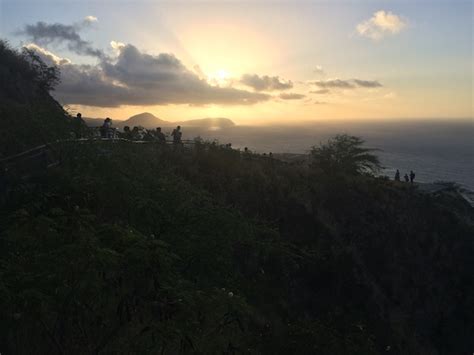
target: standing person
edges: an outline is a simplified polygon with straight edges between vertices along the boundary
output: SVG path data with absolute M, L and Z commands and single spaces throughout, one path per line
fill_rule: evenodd
M 74 125 L 74 132 L 77 139 L 83 138 L 83 134 L 85 129 L 85 123 L 82 118 L 82 114 L 81 113 L 77 113 L 76 117 L 74 120 L 73 127 Z
M 155 135 L 157 139 L 157 141 L 161 144 L 165 144 L 166 142 L 166 138 L 164 133 L 162 132 L 161 127 L 157 127 Z
M 413 183 L 415 178 L 415 174 L 412 169 L 410 172 L 410 182 Z
M 104 121 L 104 122 L 100 129 L 101 137 L 102 138 L 109 138 L 109 131 L 111 127 L 111 119 L 107 117 Z
M 397 169 L 395 175 L 395 181 L 400 181 L 400 174 L 399 169 Z
M 107 138 L 112 138 L 112 120 L 108 117 L 107 117 L 104 122 L 106 137 Z
M 178 125 L 172 132 L 171 134 L 173 138 L 173 143 L 174 145 L 178 145 L 181 144 L 181 138 L 182 136 L 181 127 Z
M 409 177 L 408 174 L 405 174 L 404 177 L 406 183 L 410 182 L 409 181 Z

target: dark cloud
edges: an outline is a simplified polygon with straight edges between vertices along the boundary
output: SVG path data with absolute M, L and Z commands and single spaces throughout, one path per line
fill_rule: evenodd
M 383 86 L 377 81 L 372 81 L 355 79 L 353 81 L 360 87 L 370 88 L 381 87 Z
M 383 85 L 377 81 L 364 80 L 356 79 L 345 80 L 337 79 L 331 79 L 327 80 L 318 80 L 311 83 L 322 89 L 354 89 L 359 87 L 366 88 L 371 88 L 382 87 Z M 317 92 L 311 92 L 314 93 L 319 93 Z
M 27 25 L 17 33 L 27 37 L 35 43 L 43 46 L 50 44 L 65 44 L 69 50 L 77 54 L 95 57 L 101 59 L 105 59 L 105 54 L 101 50 L 94 48 L 90 42 L 82 39 L 78 32 L 82 28 L 89 25 L 91 22 L 88 18 L 79 24 L 71 25 L 66 25 L 57 23 L 53 24 L 48 24 L 44 22 L 38 22 L 32 25 Z
M 57 57 L 53 58 L 53 54 L 36 46 L 36 51 L 60 67 L 61 71 L 61 82 L 54 94 L 63 104 L 76 104 L 105 107 L 117 107 L 123 105 L 152 105 L 181 104 L 202 105 L 206 104 L 241 105 L 253 104 L 270 99 L 269 95 L 242 90 L 229 87 L 224 88 L 213 86 L 183 65 L 180 60 L 171 54 L 163 53 L 156 56 L 143 53 L 132 45 L 125 45 L 119 48 L 119 56 L 115 61 L 103 60 L 99 65 L 76 65 Z
M 328 89 L 318 89 L 320 90 L 310 91 L 310 93 L 315 94 L 325 94 L 330 93 L 330 90 Z
M 285 81 L 276 76 L 271 77 L 266 75 L 264 76 L 260 76 L 256 74 L 244 74 L 240 80 L 241 83 L 252 88 L 257 91 L 268 91 L 285 90 L 293 88 L 293 83 L 290 81 Z
M 350 80 L 332 79 L 328 79 L 330 80 L 321 80 L 315 81 L 312 83 L 321 88 L 329 89 L 331 88 L 348 89 L 352 89 L 356 87 Z
M 306 96 L 302 94 L 292 93 L 281 93 L 279 96 L 280 99 L 287 100 L 299 100 L 305 98 Z
M 54 95 L 64 104 L 76 104 L 89 106 L 110 107 L 116 107 L 127 104 L 131 105 L 144 103 L 145 98 L 137 97 L 137 93 L 124 86 L 113 83 L 105 77 L 102 69 L 98 66 L 68 64 L 60 67 L 61 71 L 61 83 L 57 88 Z

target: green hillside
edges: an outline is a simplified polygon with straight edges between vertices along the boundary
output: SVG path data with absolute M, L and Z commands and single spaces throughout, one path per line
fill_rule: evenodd
M 21 174 L 12 169 L 0 174 L 0 354 L 433 354 L 465 354 L 474 350 L 474 209 L 455 193 L 426 194 L 413 185 L 394 182 L 366 173 L 378 165 L 371 154 L 358 144 L 359 139 L 350 137 L 355 147 L 342 137 L 312 152 L 311 165 L 303 162 L 288 163 L 268 156 L 240 152 L 218 144 L 197 140 L 193 146 L 185 148 L 118 141 L 63 142 L 54 144 L 55 166 Z M 11 114 L 5 124 L 31 132 L 47 126 L 50 136 L 39 137 L 11 129 L 3 131 L 4 151 L 14 143 L 15 150 L 70 133 L 70 119 L 55 104 L 45 89 L 38 94 L 44 99 L 20 102 L 25 92 L 5 94 L 2 109 Z M 12 76 L 11 62 L 3 73 Z

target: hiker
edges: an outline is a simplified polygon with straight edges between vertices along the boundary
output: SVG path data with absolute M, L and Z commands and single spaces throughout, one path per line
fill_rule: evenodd
M 243 155 L 244 159 L 248 159 L 246 160 L 250 159 L 250 149 L 249 151 L 248 147 L 244 147 L 244 150 Z
M 124 126 L 122 136 L 122 138 L 129 140 L 133 139 L 132 138 L 132 131 L 131 131 L 129 126 Z
M 78 139 L 83 138 L 83 132 L 85 123 L 84 122 L 82 119 L 82 115 L 81 113 L 77 113 L 76 117 L 73 122 L 74 129 L 74 133 L 77 140 Z
M 399 169 L 397 169 L 395 175 L 395 181 L 400 181 L 400 174 Z
M 173 136 L 173 143 L 174 145 L 178 145 L 182 143 L 181 139 L 182 135 L 181 128 L 179 125 L 172 131 L 171 135 Z
M 415 174 L 412 169 L 410 172 L 409 178 L 410 176 L 410 182 L 413 183 L 415 178 Z
M 132 140 L 141 140 L 142 137 L 140 133 L 139 127 L 135 126 L 132 128 L 131 135 Z
M 409 178 L 408 174 L 405 174 L 404 177 L 405 182 L 408 183 L 409 182 Z
M 104 124 L 106 128 L 106 138 L 113 138 L 112 125 L 112 120 L 108 117 L 107 117 L 104 122 Z
M 162 132 L 161 127 L 157 127 L 155 134 L 156 140 L 157 138 L 158 143 L 163 144 L 167 143 L 166 142 L 166 137 L 164 133 Z
M 155 138 L 155 134 L 153 130 L 150 130 L 144 129 L 143 134 L 143 140 L 146 141 L 153 141 Z
M 100 129 L 101 137 L 102 138 L 110 138 L 110 134 L 111 135 L 109 131 L 111 130 L 111 120 L 108 116 L 104 121 L 104 122 Z

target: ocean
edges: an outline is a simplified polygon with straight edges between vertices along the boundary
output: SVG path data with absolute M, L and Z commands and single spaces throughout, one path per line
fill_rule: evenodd
M 452 120 L 454 121 L 370 122 L 316 122 L 292 125 L 242 126 L 218 130 L 204 130 L 183 126 L 184 138 L 192 138 L 199 135 L 203 138 L 212 140 L 217 139 L 221 143 L 232 143 L 233 148 L 242 148 L 247 147 L 251 150 L 260 153 L 291 153 L 304 154 L 308 152 L 312 146 L 317 145 L 338 133 L 345 133 L 362 137 L 366 142 L 366 146 L 376 149 L 382 163 L 385 167 L 384 174 L 392 178 L 398 168 L 402 176 L 412 169 L 416 174 L 416 181 L 428 183 L 440 181 L 454 182 L 474 192 L 474 121 L 465 121 Z

